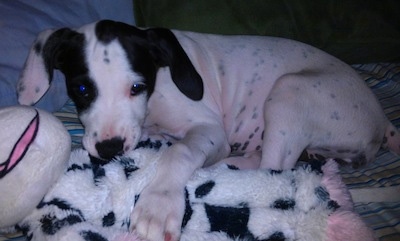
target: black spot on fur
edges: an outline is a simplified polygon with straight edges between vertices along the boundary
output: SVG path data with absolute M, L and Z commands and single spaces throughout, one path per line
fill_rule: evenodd
M 102 224 L 103 227 L 109 227 L 115 224 L 116 218 L 114 212 L 111 212 L 109 213 L 103 217 Z
M 276 232 L 274 233 L 266 239 L 262 240 L 263 241 L 285 241 L 286 239 L 283 233 L 281 232 Z
M 92 232 L 94 231 L 83 231 L 79 233 L 82 238 L 86 241 L 108 241 L 108 239 L 107 239 L 98 233 Z
M 136 194 L 138 195 L 135 195 L 135 199 L 134 202 L 136 205 L 136 203 L 139 199 L 140 198 L 140 194 Z
M 330 118 L 333 120 L 340 120 L 339 112 L 338 111 L 334 111 L 333 114 L 332 112 Z
M 240 121 L 240 122 L 236 128 L 235 131 L 235 133 L 238 133 L 241 128 L 243 124 L 243 121 Z
M 51 200 L 47 202 L 46 202 L 42 200 L 37 206 L 37 209 L 40 209 L 46 206 L 56 206 L 58 209 L 69 212 L 74 212 L 78 214 L 83 220 L 84 218 L 84 217 L 82 213 L 79 209 L 74 208 L 72 205 L 65 201 L 57 198 L 55 198 Z
M 34 49 L 34 50 L 37 55 L 41 55 L 40 54 L 42 50 L 42 46 L 43 47 L 41 42 L 37 42 L 36 44 L 35 42 Z
M 340 209 L 340 206 L 336 201 L 332 200 L 331 199 L 328 203 L 328 208 L 333 211 L 336 211 L 339 207 Z
M 234 165 L 227 165 L 227 167 L 231 170 L 239 170 L 239 168 Z
M 26 236 L 28 236 L 29 235 L 30 227 L 28 224 L 23 224 L 21 225 L 17 224 L 16 226 L 15 224 L 15 229 L 20 232 L 21 232 Z M 31 233 L 30 237 L 31 235 L 30 239 L 29 237 L 27 237 L 27 240 L 31 240 L 32 239 L 32 235 Z
M 190 204 L 189 194 L 186 188 L 185 189 L 185 211 L 183 219 L 181 229 L 182 227 L 182 231 L 185 228 L 189 220 L 190 220 L 193 213 L 193 210 Z
M 271 170 L 273 169 L 269 170 L 269 173 L 272 175 L 277 175 L 282 173 L 284 171 L 280 170 Z
M 229 147 L 231 147 L 231 152 L 233 152 L 238 151 L 242 144 L 240 143 L 236 143 L 238 142 L 235 143 Z
M 77 164 L 72 164 L 67 170 L 67 172 L 74 171 L 79 171 L 77 170 L 81 171 L 91 169 L 91 165 L 84 163 L 86 164 L 84 164 L 81 166 Z
M 271 207 L 274 208 L 278 209 L 285 210 L 293 209 L 296 203 L 294 199 L 278 199 L 273 203 Z
M 56 216 L 49 215 L 45 215 L 47 216 L 43 216 L 40 220 L 41 225 L 40 225 L 42 232 L 49 235 L 53 235 L 57 232 L 62 228 L 64 227 L 73 225 L 77 223 L 83 222 L 86 220 L 83 220 L 80 216 L 76 215 L 70 215 L 60 220 L 55 217 Z
M 254 240 L 253 236 L 248 229 L 248 225 L 250 210 L 245 203 L 237 207 L 224 207 L 216 206 L 205 204 L 205 210 L 210 223 L 210 232 L 224 232 L 233 239 L 238 238 L 250 238 L 250 240 Z
M 130 178 L 131 174 L 139 169 L 139 167 L 137 167 L 132 159 L 125 157 L 121 157 L 119 161 L 119 162 L 123 168 L 125 176 L 128 180 Z
M 215 186 L 215 182 L 210 180 L 204 183 L 198 187 L 196 188 L 195 193 L 195 197 L 197 198 L 201 198 L 205 196 L 210 193 L 214 186 Z
M 324 202 L 328 200 L 329 200 L 330 196 L 329 192 L 323 187 L 321 186 L 315 188 L 314 192 L 318 199 Z
M 145 140 L 147 141 L 143 141 L 139 142 L 137 146 L 136 145 L 136 149 L 143 148 L 148 148 L 158 150 L 162 147 L 162 142 L 160 140 L 156 140 L 154 141 L 150 139 Z M 167 143 L 168 146 L 172 145 L 170 144 L 172 143 Z
M 101 179 L 106 176 L 105 170 L 102 166 L 102 165 L 93 164 L 93 179 L 95 183 L 96 184 L 100 182 L 100 178 Z
M 245 151 L 247 148 L 249 144 L 249 141 L 246 141 L 241 149 L 243 151 Z

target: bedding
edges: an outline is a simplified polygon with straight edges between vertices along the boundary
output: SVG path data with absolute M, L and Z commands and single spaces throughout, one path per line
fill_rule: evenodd
M 315 12 L 318 4 L 305 3 L 289 4 L 289 1 L 270 1 L 268 7 L 257 5 L 257 1 L 236 1 L 215 1 L 211 0 L 197 1 L 157 0 L 135 0 L 133 5 L 131 0 L 120 0 L 117 5 L 113 0 L 97 0 L 95 5 L 91 0 L 52 1 L 44 0 L 36 0 L 33 5 L 30 0 L 1 0 L 0 5 L 0 65 L 0 107 L 16 104 L 15 84 L 31 43 L 39 31 L 50 27 L 77 26 L 103 18 L 107 18 L 132 23 L 136 22 L 131 11 L 134 9 L 137 24 L 141 26 L 162 26 L 195 31 L 233 34 L 240 33 L 282 36 L 296 39 L 313 44 L 353 64 L 353 68 L 357 70 L 378 97 L 389 119 L 400 129 L 400 20 L 397 12 L 400 7 L 400 2 L 396 0 L 376 1 L 353 1 L 343 5 L 344 10 L 329 1 L 323 9 Z M 376 161 L 360 169 L 342 169 L 341 174 L 349 189 L 361 188 L 400 186 L 400 158 L 382 149 L 377 155 Z M 361 203 L 355 203 L 355 209 L 373 230 L 380 241 L 391 241 L 400 240 L 400 202 Z M 56 71 L 53 84 L 47 96 L 41 100 L 38 107 L 51 111 L 65 124 L 72 138 L 72 147 L 80 147 L 83 129 L 77 117 L 75 106 L 66 96 L 62 75 Z M 26 240 L 19 234 L 4 236 L 0 234 L 0 241 Z M 392 193 L 399 197 L 400 193 Z M 323 17 L 323 20 L 315 20 Z

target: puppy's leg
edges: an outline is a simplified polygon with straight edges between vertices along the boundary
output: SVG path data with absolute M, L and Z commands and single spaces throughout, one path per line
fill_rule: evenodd
M 225 157 L 229 154 L 230 148 L 224 130 L 220 125 L 209 125 L 195 126 L 188 131 L 183 139 L 169 147 L 162 155 L 158 164 L 156 175 L 146 188 L 142 192 L 134 208 L 131 218 L 131 229 L 135 228 L 139 235 L 149 241 L 158 241 L 162 240 L 177 241 L 180 235 L 181 226 L 185 208 L 184 191 L 185 186 L 188 180 L 194 171 L 204 165 L 211 165 Z
M 308 146 L 313 135 L 312 131 L 312 124 L 308 121 L 311 111 L 317 111 L 311 109 L 307 94 L 304 90 L 305 86 L 301 88 L 301 85 L 298 74 L 288 74 L 280 78 L 275 84 L 265 102 L 264 109 L 264 117 L 265 125 L 262 150 L 262 158 L 260 168 L 268 168 L 278 170 L 293 168 L 297 160 L 305 148 Z M 304 79 L 306 77 L 300 76 Z

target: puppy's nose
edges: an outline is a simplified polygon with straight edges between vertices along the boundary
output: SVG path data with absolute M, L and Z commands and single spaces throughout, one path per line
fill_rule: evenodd
M 100 157 L 103 159 L 109 160 L 118 155 L 124 154 L 123 153 L 124 140 L 122 138 L 118 137 L 114 137 L 114 138 L 106 140 L 96 143 L 95 147 Z

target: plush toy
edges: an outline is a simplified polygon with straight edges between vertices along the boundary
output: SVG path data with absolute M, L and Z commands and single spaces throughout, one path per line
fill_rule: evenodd
M 152 178 L 157 170 L 160 155 L 170 144 L 162 140 L 152 140 L 142 141 L 135 150 L 106 164 L 89 156 L 85 150 L 77 149 L 69 153 L 69 139 L 59 122 L 48 114 L 32 108 L 21 107 L 0 112 L 0 126 L 6 131 L 1 134 L 2 141 L 0 156 L 1 164 L 0 195 L 0 228 L 13 227 L 23 232 L 32 241 L 61 240 L 87 241 L 126 240 L 137 241 L 141 239 L 133 232 L 129 232 L 129 217 L 142 190 Z M 182 226 L 182 240 L 193 241 L 201 240 L 216 241 L 250 240 L 277 241 L 312 241 L 316 240 L 333 241 L 375 240 L 372 233 L 353 210 L 353 206 L 350 195 L 341 180 L 336 163 L 331 160 L 322 166 L 316 162 L 286 171 L 258 170 L 239 170 L 233 166 L 221 164 L 196 171 L 186 186 L 186 210 Z M 18 151 L 17 159 L 11 153 L 23 146 L 26 151 Z M 36 134 L 31 134 L 31 128 L 36 129 Z
M 13 225 L 29 215 L 39 202 L 61 175 L 67 165 L 70 152 L 70 137 L 68 133 L 61 123 L 52 115 L 43 111 L 29 107 L 24 107 L 20 106 L 0 109 L 0 208 L 0 228 Z

